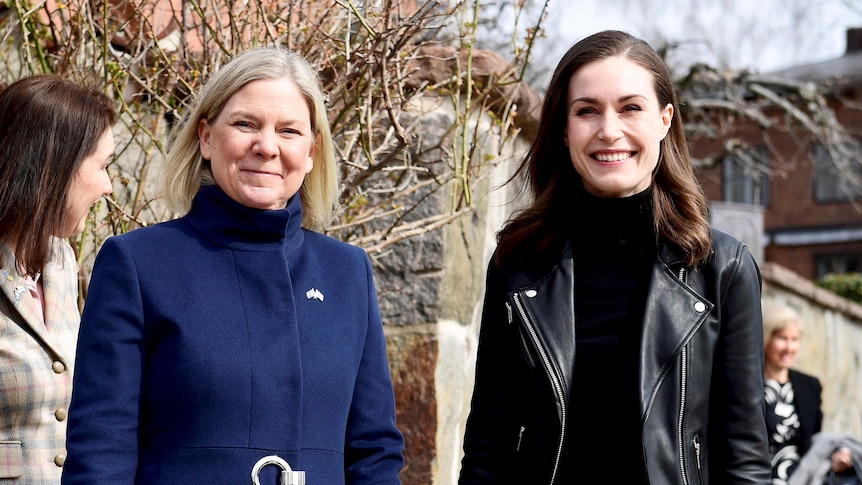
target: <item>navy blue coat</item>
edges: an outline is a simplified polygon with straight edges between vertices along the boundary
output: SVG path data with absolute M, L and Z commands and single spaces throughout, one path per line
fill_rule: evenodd
M 97 258 L 82 319 L 70 414 L 63 484 L 251 484 L 251 468 L 262 456 L 277 454 L 297 470 L 304 470 L 309 485 L 368 484 L 397 484 L 402 463 L 403 438 L 395 424 L 394 397 L 369 259 L 362 249 L 301 228 L 301 204 L 296 196 L 285 210 L 265 211 L 248 208 L 233 201 L 216 186 L 204 186 L 186 217 L 107 239 Z M 264 468 L 261 484 L 277 484 L 273 467 Z

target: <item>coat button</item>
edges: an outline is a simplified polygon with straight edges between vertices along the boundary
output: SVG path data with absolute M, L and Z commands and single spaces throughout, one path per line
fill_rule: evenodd
M 697 312 L 700 313 L 704 312 L 706 308 L 706 306 L 703 302 L 699 301 L 695 303 L 694 307 Z
M 532 290 L 527 290 L 526 289 L 525 294 L 528 298 L 532 298 L 536 296 L 538 291 L 530 289 Z
M 64 363 L 60 361 L 54 361 L 52 365 L 52 369 L 56 374 L 60 374 L 65 371 L 66 367 Z
M 58 408 L 55 412 L 54 414 L 57 421 L 64 421 L 67 417 L 67 410 L 64 408 Z
M 55 465 L 59 467 L 63 467 L 65 462 L 66 457 L 65 453 L 62 453 L 55 456 L 54 461 Z

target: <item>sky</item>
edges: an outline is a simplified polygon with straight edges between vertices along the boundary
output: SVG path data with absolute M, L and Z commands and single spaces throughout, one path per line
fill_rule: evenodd
M 547 37 L 539 43 L 542 60 L 554 66 L 568 47 L 584 36 L 605 29 L 625 30 L 648 41 L 655 47 L 664 42 L 675 42 L 680 46 L 667 61 L 675 69 L 682 69 L 699 60 L 721 68 L 742 69 L 765 73 L 785 68 L 839 57 L 844 53 L 847 27 L 862 27 L 862 0 L 550 0 L 545 28 Z

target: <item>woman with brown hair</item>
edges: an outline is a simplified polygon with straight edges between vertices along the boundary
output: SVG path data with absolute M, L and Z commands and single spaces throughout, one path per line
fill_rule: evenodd
M 110 99 L 100 92 L 51 75 L 37 75 L 17 81 L 0 93 L 0 273 L 0 465 L 0 483 L 58 484 L 65 459 L 66 417 L 71 395 L 72 371 L 79 325 L 77 264 L 75 256 L 66 239 L 82 232 L 91 207 L 100 197 L 113 191 L 106 169 L 114 154 L 112 126 L 117 119 Z
M 564 55 L 553 76 L 544 101 L 537 136 L 516 174 L 523 176 L 533 203 L 513 216 L 498 235 L 498 246 L 488 270 L 471 413 L 467 421 L 460 485 L 497 483 L 760 484 L 768 482 L 769 466 L 762 402 L 762 347 L 759 268 L 743 243 L 708 226 L 706 201 L 694 174 L 670 73 L 661 58 L 647 43 L 624 32 L 604 31 L 581 40 Z

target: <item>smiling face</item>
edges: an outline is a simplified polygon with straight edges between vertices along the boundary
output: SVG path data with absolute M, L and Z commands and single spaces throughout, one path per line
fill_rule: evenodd
M 567 113 L 564 141 L 569 151 L 575 170 L 580 174 L 585 189 L 591 194 L 603 197 L 625 197 L 641 192 L 650 186 L 653 172 L 658 162 L 661 142 L 668 132 L 673 114 L 673 105 L 660 106 L 655 89 L 653 76 L 647 69 L 624 57 L 612 57 L 583 65 L 570 79 L 568 88 Z
M 108 163 L 112 160 L 115 148 L 112 130 L 108 129 L 104 132 L 99 141 L 94 152 L 84 159 L 72 180 L 67 198 L 67 205 L 62 233 L 55 236 L 65 238 L 81 233 L 84 229 L 86 219 L 93 204 L 102 196 L 112 193 L 112 184 L 106 169 Z
M 798 324 L 791 322 L 784 327 L 774 332 L 765 346 L 765 365 L 767 374 L 781 374 L 787 372 L 795 362 L 800 347 L 801 329 Z
M 210 162 L 213 176 L 217 185 L 234 200 L 246 206 L 261 209 L 282 209 L 299 190 L 306 174 L 312 169 L 315 138 L 311 125 L 310 111 L 307 102 L 294 82 L 286 78 L 256 80 L 248 83 L 231 96 L 216 119 L 200 121 L 198 128 L 201 155 Z

